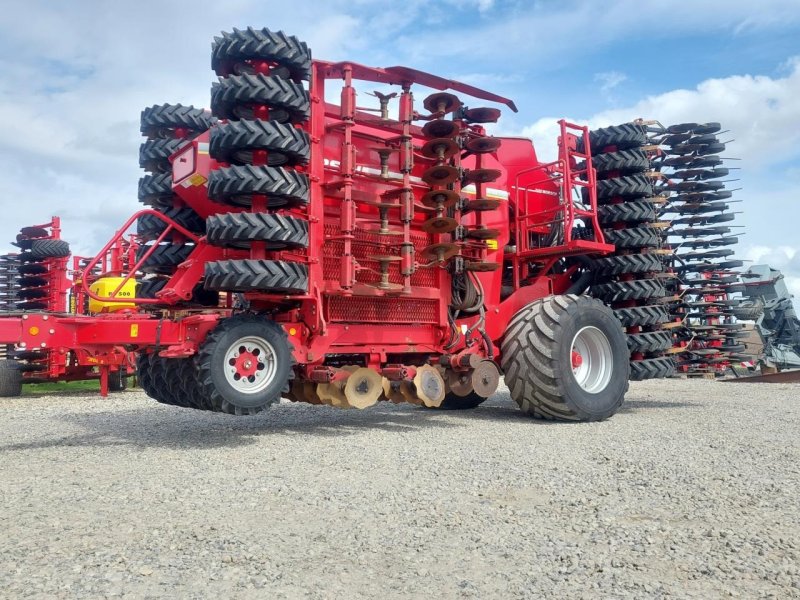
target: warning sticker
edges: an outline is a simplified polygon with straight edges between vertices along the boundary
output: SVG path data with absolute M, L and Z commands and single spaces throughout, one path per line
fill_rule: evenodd
M 138 324 L 131 324 L 130 329 L 130 337 L 133 338 L 137 338 L 138 336 L 139 327 Z
M 488 239 L 490 240 L 486 240 L 487 248 L 491 250 L 497 250 L 498 248 L 498 241 L 495 239 Z
M 188 182 L 193 186 L 200 186 L 206 183 L 207 179 L 202 174 L 196 173 L 188 178 Z

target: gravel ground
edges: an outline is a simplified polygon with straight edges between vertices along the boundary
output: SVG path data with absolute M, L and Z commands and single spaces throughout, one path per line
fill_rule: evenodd
M 0 400 L 0 587 L 3 597 L 348 598 L 680 597 L 800 597 L 800 385 L 675 380 L 633 384 L 624 409 L 608 422 L 576 425 L 536 422 L 521 416 L 504 391 L 473 412 L 447 413 L 386 404 L 362 412 L 284 403 L 254 418 L 239 418 L 161 406 L 135 391 L 104 400 L 94 396 L 27 397 Z

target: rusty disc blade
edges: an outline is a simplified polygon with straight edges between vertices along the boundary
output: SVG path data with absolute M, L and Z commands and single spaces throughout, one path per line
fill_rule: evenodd
M 427 169 L 422 175 L 422 180 L 431 185 L 444 185 L 452 183 L 458 180 L 460 176 L 460 170 L 454 166 L 448 165 L 436 165 Z
M 383 377 L 382 384 L 384 396 L 393 403 L 398 404 L 404 403 L 405 399 L 400 391 L 400 382 L 393 382 Z
M 497 121 L 501 115 L 501 111 L 499 109 L 487 107 L 476 107 L 478 108 L 468 109 L 464 111 L 464 119 L 472 123 L 493 123 Z
M 436 138 L 425 143 L 420 151 L 425 157 L 433 159 L 447 159 L 457 154 L 460 150 L 459 146 L 453 139 L 447 138 Z
M 430 245 L 423 249 L 420 254 L 423 259 L 430 261 L 435 260 L 444 261 L 449 259 L 459 253 L 459 247 L 455 244 L 446 242 Z
M 436 209 L 437 208 L 448 208 L 454 205 L 458 201 L 460 197 L 458 193 L 452 190 L 440 189 L 442 190 L 432 190 L 426 193 L 421 199 L 421 203 L 427 207 Z
M 423 104 L 424 108 L 431 113 L 446 114 L 454 111 L 461 107 L 462 105 L 461 101 L 455 95 L 445 92 L 439 92 L 430 95 L 424 99 Z
M 349 405 L 354 408 L 363 409 L 376 404 L 379 398 L 383 392 L 381 375 L 372 369 L 362 367 L 353 372 L 348 378 L 344 388 L 344 394 L 347 399 Z
M 493 239 L 497 238 L 500 234 L 499 230 L 486 228 L 478 228 L 480 229 L 469 230 L 466 232 L 466 236 L 472 239 L 482 240 Z
M 456 219 L 449 217 L 433 217 L 422 224 L 423 231 L 430 234 L 440 234 L 449 233 L 455 230 L 459 224 Z
M 500 147 L 502 142 L 499 138 L 489 137 L 472 138 L 466 145 L 466 149 L 473 153 L 488 153 L 496 151 Z
M 465 208 L 465 212 L 472 211 L 489 211 L 497 209 L 502 204 L 499 200 L 483 198 L 469 201 Z
M 499 384 L 500 374 L 496 365 L 491 360 L 484 360 L 472 371 L 472 385 L 475 392 L 482 397 L 486 398 L 492 395 L 496 390 Z
M 479 272 L 489 272 L 497 270 L 501 267 L 500 263 L 483 261 L 466 261 L 465 266 L 466 271 Z
M 381 282 L 376 282 L 372 283 L 368 283 L 367 285 L 376 289 L 384 291 L 393 292 L 401 291 L 403 289 L 403 285 L 390 282 L 385 283 Z
M 432 408 L 438 408 L 444 399 L 446 394 L 446 386 L 443 378 L 437 369 L 429 365 L 424 365 L 417 368 L 416 374 L 413 381 L 419 399 L 423 402 L 425 406 Z
M 457 123 L 449 120 L 437 119 L 429 122 L 422 128 L 422 132 L 425 137 L 436 138 L 452 138 L 456 136 L 460 133 L 460 129 Z
M 466 173 L 465 178 L 467 182 L 474 183 L 488 183 L 497 180 L 502 175 L 501 171 L 494 169 L 475 169 Z
M 406 381 L 402 381 L 399 387 L 400 391 L 405 401 L 411 404 L 418 405 L 423 405 L 423 401 L 418 397 L 416 391 L 411 383 Z
M 465 397 L 473 392 L 471 373 L 465 372 L 449 371 L 447 378 L 447 386 L 452 393 L 460 397 Z
M 378 262 L 385 263 L 398 262 L 402 260 L 401 256 L 393 255 L 371 255 L 367 257 L 369 260 L 373 260 Z

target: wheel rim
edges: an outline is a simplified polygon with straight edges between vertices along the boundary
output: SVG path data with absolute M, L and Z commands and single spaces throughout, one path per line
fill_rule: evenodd
M 598 393 L 605 389 L 611 380 L 613 369 L 613 355 L 610 342 L 604 333 L 599 329 L 593 326 L 587 326 L 578 331 L 572 341 L 570 356 L 572 361 L 572 370 L 575 380 L 582 389 L 589 393 Z
M 260 337 L 247 336 L 239 339 L 230 346 L 225 356 L 225 375 L 227 383 L 236 391 L 247 394 L 255 394 L 261 392 L 273 382 L 277 371 L 277 353 L 271 344 Z

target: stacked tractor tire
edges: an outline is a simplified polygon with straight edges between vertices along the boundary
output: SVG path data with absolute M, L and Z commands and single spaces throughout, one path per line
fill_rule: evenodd
M 152 122 L 155 114 L 164 114 L 161 106 L 143 112 L 142 130 L 149 138 L 142 147 L 141 164 L 152 173 L 140 183 L 140 198 L 191 230 L 205 233 L 208 243 L 229 249 L 233 258 L 205 263 L 204 288 L 194 296 L 213 295 L 215 305 L 219 292 L 256 292 L 286 296 L 306 293 L 308 286 L 307 264 L 309 179 L 302 170 L 310 158 L 310 137 L 301 127 L 310 115 L 310 97 L 302 82 L 311 78 L 311 53 L 305 44 L 286 34 L 248 28 L 216 37 L 212 47 L 212 66 L 219 78 L 211 90 L 212 115 L 192 109 L 162 126 Z M 222 326 L 210 334 L 197 358 L 165 359 L 156 353 L 138 356 L 137 375 L 145 392 L 159 402 L 183 407 L 242 415 L 260 412 L 264 406 L 250 408 L 232 405 L 218 393 L 215 378 L 229 376 L 218 372 L 219 365 L 209 357 L 237 333 Z M 170 166 L 163 160 L 189 138 L 211 127 L 207 153 L 218 163 L 210 172 L 206 191 L 219 210 L 201 223 L 171 196 Z M 193 249 L 177 239 L 155 252 L 145 268 L 154 274 L 143 283 L 168 275 Z M 264 373 L 275 366 L 267 361 L 270 349 L 243 338 L 231 361 L 246 361 L 253 366 L 247 380 L 257 387 Z M 279 325 L 256 318 L 251 326 L 266 329 L 262 333 L 274 348 L 289 349 L 286 335 Z M 158 237 L 160 224 L 143 226 L 141 220 L 138 233 Z M 279 375 L 276 380 L 290 380 L 291 371 Z M 156 153 L 159 161 L 149 160 Z
M 631 380 L 641 380 L 671 376 L 675 370 L 675 361 L 666 353 L 673 345 L 671 331 L 664 328 L 670 317 L 665 305 L 666 281 L 663 259 L 663 225 L 659 218 L 659 208 L 665 200 L 656 190 L 652 161 L 653 153 L 646 129 L 641 125 L 630 123 L 591 131 L 590 140 L 593 164 L 597 174 L 598 215 L 606 242 L 615 244 L 616 250 L 613 254 L 592 260 L 590 267 L 595 279 L 589 293 L 612 307 L 625 328 L 631 356 Z
M 203 234 L 205 227 L 204 220 L 191 208 L 184 205 L 172 189 L 172 166 L 168 158 L 192 139 L 209 128 L 213 121 L 209 112 L 189 106 L 164 104 L 149 107 L 141 112 L 140 130 L 146 138 L 139 148 L 139 164 L 147 173 L 140 179 L 138 193 L 140 202 L 171 219 L 192 233 Z M 193 245 L 176 231 L 171 232 L 168 239 L 158 240 L 166 228 L 166 223 L 156 215 L 147 214 L 140 217 L 137 223 L 137 233 L 141 244 L 136 257 L 142 257 L 154 243 L 157 247 L 140 269 L 146 276 L 137 283 L 137 296 L 143 298 L 155 298 L 157 293 L 162 290 L 170 276 L 192 251 Z M 194 300 L 201 304 L 214 305 L 216 299 L 203 294 L 199 289 Z
M 740 301 L 730 295 L 743 290 L 736 271 L 743 263 L 733 257 L 738 238 L 733 225 L 735 214 L 731 209 L 732 190 L 727 190 L 724 179 L 730 172 L 720 155 L 726 145 L 719 139 L 720 123 L 685 123 L 668 127 L 653 140 L 661 146 L 661 165 L 670 199 L 662 211 L 670 217 L 672 225 L 668 232 L 668 241 L 674 253 L 670 258 L 670 267 L 679 277 L 672 282 L 671 292 L 678 300 L 670 305 L 672 321 L 682 326 L 675 328 L 677 357 L 680 371 L 690 375 L 718 375 L 724 373 L 731 362 L 747 359 L 741 353 L 745 348 L 741 340 L 744 325 L 735 321 L 736 308 Z

